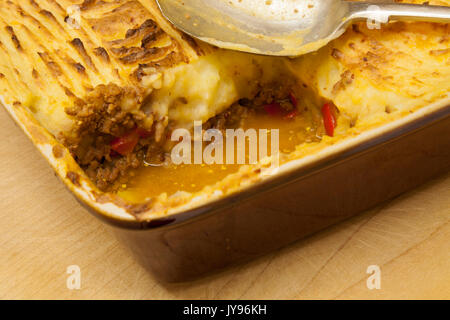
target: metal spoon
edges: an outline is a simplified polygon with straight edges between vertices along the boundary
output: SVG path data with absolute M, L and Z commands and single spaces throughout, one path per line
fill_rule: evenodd
M 188 34 L 219 47 L 260 54 L 283 56 L 295 56 L 316 50 L 342 34 L 350 23 L 356 21 L 367 21 L 369 28 L 378 28 L 381 23 L 400 20 L 416 20 L 448 23 L 450 19 L 450 7 L 389 3 L 367 2 L 354 2 L 339 0 L 157 0 L 160 8 L 165 17 L 177 27 Z

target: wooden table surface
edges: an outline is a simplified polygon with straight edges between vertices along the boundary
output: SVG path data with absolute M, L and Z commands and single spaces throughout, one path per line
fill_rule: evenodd
M 2 108 L 0 114 L 2 145 L 0 149 L 0 298 L 19 299 L 67 299 L 211 299 L 218 298 L 241 299 L 372 298 L 450 298 L 450 173 L 442 176 L 415 190 L 381 206 L 288 247 L 251 262 L 190 283 L 176 284 L 161 284 L 135 261 L 126 247 L 122 246 L 107 229 L 76 202 L 54 175 L 51 169 L 22 132 L 14 124 Z M 67 268 L 72 265 L 79 265 L 81 273 L 81 289 L 73 290 L 67 289 Z M 375 264 L 381 269 L 381 289 L 367 289 L 367 267 Z

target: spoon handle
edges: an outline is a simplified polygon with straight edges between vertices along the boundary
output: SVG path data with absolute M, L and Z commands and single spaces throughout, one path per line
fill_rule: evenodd
M 398 21 L 402 20 L 415 21 L 422 21 L 446 23 L 450 22 L 450 7 L 412 4 L 361 2 L 347 2 L 349 6 L 349 12 L 348 19 L 353 21 L 356 20 L 365 20 L 372 24 L 386 23 L 390 21 Z

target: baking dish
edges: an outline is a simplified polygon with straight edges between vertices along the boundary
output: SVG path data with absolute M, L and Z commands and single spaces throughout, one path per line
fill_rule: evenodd
M 450 102 L 447 98 L 398 120 L 332 146 L 309 158 L 290 162 L 281 166 L 278 175 L 230 196 L 162 218 L 146 221 L 138 221 L 122 208 L 112 203 L 106 203 L 92 191 L 73 159 L 64 148 L 29 115 L 25 109 L 4 104 L 10 115 L 29 137 L 54 169 L 66 186 L 89 211 L 112 227 L 118 238 L 128 245 L 137 258 L 159 278 L 169 282 L 185 281 L 231 264 L 250 259 L 290 243 L 398 195 L 450 169 Z
M 164 21 L 151 0 L 85 1 L 78 8 L 86 22 L 86 29 L 70 29 L 63 9 L 51 7 L 54 13 L 42 9 L 55 5 L 45 0 L 32 3 L 16 0 L 0 5 L 5 31 L 0 33 L 0 53 L 8 62 L 0 66 L 0 88 L 5 96 L 2 103 L 48 161 L 69 190 L 96 216 L 108 223 L 144 264 L 165 281 L 183 281 L 236 262 L 254 257 L 289 243 L 407 190 L 449 167 L 449 69 L 445 63 L 448 26 L 427 24 L 393 24 L 380 31 L 370 31 L 363 24 L 355 25 L 340 38 L 318 52 L 299 59 L 278 59 L 240 54 L 209 47 L 183 36 Z M 197 192 L 148 193 L 144 199 L 132 202 L 123 195 L 129 189 L 125 183 L 120 186 L 125 192 L 102 189 L 100 175 L 89 175 L 92 160 L 114 165 L 128 156 L 110 146 L 129 130 L 139 140 L 137 129 L 167 126 L 169 116 L 206 121 L 231 109 L 257 87 L 251 99 L 265 95 L 261 85 L 277 92 L 278 85 L 289 86 L 283 97 L 294 111 L 306 113 L 326 101 L 329 108 L 336 106 L 335 124 L 336 135 L 327 132 L 311 143 L 305 142 L 285 154 L 281 165 L 272 176 L 262 174 L 271 161 L 242 166 L 239 171 Z M 82 160 L 83 141 L 89 142 L 88 151 L 104 150 L 97 159 Z M 45 30 L 51 25 L 55 26 L 55 36 L 68 40 L 60 42 Z M 39 41 L 30 30 L 49 36 Z M 410 51 L 418 42 L 422 44 L 421 50 Z M 258 105 L 265 109 L 269 100 Z M 269 74 L 269 81 L 259 82 Z M 302 99 L 297 109 L 296 97 Z M 118 112 L 125 116 L 117 120 Z M 294 85 L 285 83 L 295 79 Z

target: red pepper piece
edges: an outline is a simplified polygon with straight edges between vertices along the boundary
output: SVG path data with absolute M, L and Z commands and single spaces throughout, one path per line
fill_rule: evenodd
M 276 116 L 284 114 L 283 113 L 283 109 L 279 103 L 276 102 L 272 102 L 274 103 L 264 105 L 264 108 L 267 113 L 272 116 Z
M 325 103 L 323 107 L 322 108 L 322 112 L 323 120 L 327 136 L 333 137 L 334 135 L 334 129 L 335 129 L 337 125 L 335 117 L 332 111 L 332 107 L 330 103 Z
M 112 158 L 116 158 L 120 157 L 120 154 L 115 151 L 111 149 L 110 152 L 110 157 Z
M 295 107 L 293 108 L 297 108 L 298 104 L 297 100 L 293 93 L 289 93 L 289 97 L 291 104 Z
M 120 154 L 124 156 L 132 152 L 137 144 L 140 138 L 140 136 L 137 129 L 133 129 L 122 136 L 116 138 L 111 141 L 110 146 L 111 144 L 111 149 Z
M 145 139 L 146 138 L 150 137 L 151 136 L 151 132 L 142 128 L 136 128 L 137 132 L 140 137 Z

